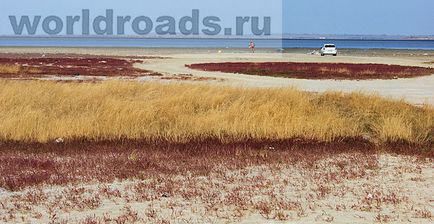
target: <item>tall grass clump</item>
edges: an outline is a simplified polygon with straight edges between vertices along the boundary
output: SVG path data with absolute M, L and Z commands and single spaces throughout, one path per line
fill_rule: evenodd
M 434 109 L 427 106 L 423 108 L 413 106 L 400 101 L 389 101 L 373 95 L 333 93 L 315 94 L 303 92 L 292 88 L 270 89 L 249 89 L 211 86 L 207 85 L 143 83 L 117 81 L 97 83 L 65 83 L 34 81 L 10 81 L 0 81 L 0 141 L 49 142 L 59 138 L 67 140 L 84 140 L 95 141 L 110 140 L 114 141 L 123 139 L 147 141 L 165 141 L 175 143 L 184 143 L 200 141 L 217 140 L 223 143 L 232 143 L 248 141 L 269 141 L 294 140 L 330 142 L 342 139 L 363 138 L 377 143 L 404 142 L 415 144 L 434 144 Z
M 28 74 L 26 75 L 33 74 L 39 74 L 43 71 L 39 68 L 35 67 L 24 66 L 13 64 L 0 64 L 0 76 L 6 76 L 6 77 L 10 76 L 23 75 Z
M 0 74 L 18 74 L 20 72 L 21 68 L 22 67 L 18 65 L 6 64 L 0 64 Z

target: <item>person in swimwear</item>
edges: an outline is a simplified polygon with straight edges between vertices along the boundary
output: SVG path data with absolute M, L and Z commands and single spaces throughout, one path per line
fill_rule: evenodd
M 250 41 L 249 47 L 252 51 L 252 53 L 255 53 L 255 43 L 252 41 L 254 40 Z

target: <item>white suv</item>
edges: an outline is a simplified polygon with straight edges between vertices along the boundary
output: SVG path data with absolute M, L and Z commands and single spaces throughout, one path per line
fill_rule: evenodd
M 337 49 L 335 45 L 333 44 L 326 44 L 321 48 L 320 52 L 322 57 L 323 56 L 326 55 L 330 55 L 337 56 Z

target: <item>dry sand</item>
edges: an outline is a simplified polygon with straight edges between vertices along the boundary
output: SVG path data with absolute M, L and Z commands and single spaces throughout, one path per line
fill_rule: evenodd
M 269 61 L 298 62 L 325 62 L 370 63 L 391 64 L 415 66 L 430 66 L 425 64 L 426 60 L 415 58 L 373 57 L 348 56 L 332 57 L 323 57 L 315 55 L 297 54 L 271 54 L 267 53 L 255 54 L 223 53 L 225 54 L 185 54 L 173 55 L 171 59 L 156 61 L 155 60 L 145 64 L 138 64 L 137 66 L 144 69 L 151 70 L 162 73 L 177 74 L 191 74 L 195 76 L 218 78 L 223 78 L 226 82 L 222 83 L 238 86 L 247 87 L 283 87 L 292 86 L 304 90 L 314 92 L 337 91 L 349 92 L 358 91 L 370 93 L 377 93 L 380 95 L 397 99 L 404 99 L 415 104 L 419 104 L 428 103 L 434 105 L 434 75 L 426 77 L 390 80 L 364 80 L 360 81 L 344 80 L 308 80 L 268 77 L 261 77 L 249 75 L 214 72 L 202 71 L 196 71 L 185 67 L 186 64 L 213 62 L 265 62 Z
M 274 164 L 249 167 L 240 170 L 216 166 L 214 171 L 204 176 L 190 176 L 188 172 L 181 176 L 162 176 L 146 180 L 133 180 L 106 184 L 86 183 L 66 187 L 54 186 L 35 187 L 13 193 L 0 189 L 0 223 L 77 223 L 136 223 L 372 223 L 376 222 L 401 223 L 432 223 L 434 208 L 434 169 L 432 160 L 416 161 L 417 157 L 381 154 L 371 156 L 352 154 L 341 154 L 327 157 L 312 164 L 297 162 L 293 164 Z M 406 100 L 414 104 L 434 104 L 434 76 L 407 79 L 362 81 L 304 80 L 197 71 L 186 68 L 185 64 L 208 62 L 266 62 L 270 61 L 297 62 L 328 62 L 377 63 L 419 66 L 434 66 L 425 62 L 432 61 L 434 56 L 415 53 L 401 55 L 399 51 L 382 52 L 381 56 L 366 54 L 347 54 L 336 57 L 322 57 L 298 52 L 281 54 L 268 50 L 252 54 L 242 50 L 229 50 L 203 49 L 199 50 L 175 49 L 117 49 L 95 48 L 0 48 L 1 53 L 72 53 L 106 55 L 145 56 L 149 55 L 171 57 L 167 59 L 152 59 L 135 66 L 172 76 L 182 74 L 191 74 L 196 77 L 211 77 L 214 84 L 248 87 L 281 87 L 292 86 L 311 92 L 338 91 L 349 92 L 354 91 L 375 92 L 382 96 Z M 172 195 L 159 192 L 168 183 L 172 183 Z M 142 77 L 141 81 L 162 81 Z M 366 156 L 366 161 L 361 160 L 360 156 Z M 63 79 L 57 76 L 50 79 Z
M 429 104 L 434 105 L 434 75 L 425 77 L 390 80 L 364 80 L 360 81 L 346 80 L 309 80 L 254 76 L 250 75 L 200 71 L 193 70 L 185 67 L 186 64 L 213 62 L 322 62 L 337 63 L 341 62 L 352 63 L 369 63 L 392 64 L 414 66 L 434 67 L 434 65 L 426 63 L 434 60 L 434 55 L 430 52 L 424 52 L 400 50 L 379 51 L 365 51 L 355 50 L 353 54 L 346 50 L 344 55 L 336 57 L 324 57 L 299 52 L 303 50 L 294 50 L 294 53 L 279 53 L 273 50 L 263 50 L 254 54 L 242 50 L 228 49 L 219 50 L 215 49 L 141 49 L 123 48 L 119 49 L 107 48 L 0 48 L 0 52 L 19 53 L 73 53 L 107 55 L 144 56 L 162 56 L 171 58 L 147 60 L 142 64 L 136 64 L 137 67 L 165 74 L 167 76 L 176 76 L 182 74 L 190 74 L 196 77 L 210 78 L 209 83 L 246 87 L 293 87 L 312 92 L 338 91 L 347 92 L 359 91 L 369 93 L 374 93 L 395 99 L 403 99 L 414 104 Z M 150 77 L 137 78 L 142 81 L 162 80 Z
M 216 167 L 208 174 L 199 176 L 186 173 L 180 176 L 162 175 L 150 179 L 116 182 L 109 184 L 88 183 L 62 187 L 50 186 L 29 188 L 21 192 L 0 192 L 0 222 L 19 223 L 247 223 L 408 223 L 432 223 L 434 208 L 434 172 L 432 160 L 418 160 L 412 156 L 376 155 L 369 155 L 354 153 L 344 153 L 325 157 L 317 161 L 296 160 L 292 163 L 278 163 L 248 167 L 241 169 L 232 169 L 226 166 Z

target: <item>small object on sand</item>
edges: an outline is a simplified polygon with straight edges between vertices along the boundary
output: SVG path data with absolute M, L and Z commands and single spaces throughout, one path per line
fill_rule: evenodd
M 164 193 L 160 196 L 164 198 L 169 198 L 170 196 L 170 194 L 168 193 Z
M 363 134 L 362 136 L 363 140 L 367 141 L 371 141 L 373 139 L 372 136 L 371 136 L 368 134 Z
M 323 212 L 322 215 L 317 216 L 315 219 L 315 221 L 333 222 L 334 221 L 334 217 L 332 215 L 328 214 L 325 212 Z
M 218 50 L 218 53 L 222 53 L 222 50 Z
M 334 219 L 334 217 L 330 215 L 324 215 L 322 220 L 326 222 L 332 222 Z
M 64 143 L 64 139 L 62 138 L 57 138 L 55 141 L 55 143 L 60 144 L 60 143 Z
M 366 217 L 360 216 L 362 215 L 355 214 L 354 217 L 357 218 L 366 220 Z
M 0 195 L 7 193 L 7 190 L 3 188 L 0 188 Z

